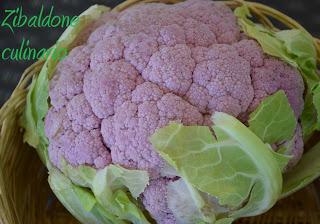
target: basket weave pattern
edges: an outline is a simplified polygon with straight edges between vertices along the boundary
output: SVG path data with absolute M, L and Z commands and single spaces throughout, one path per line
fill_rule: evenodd
M 45 167 L 40 161 L 35 151 L 23 142 L 23 133 L 19 125 L 19 120 L 24 109 L 29 84 L 32 79 L 38 75 L 45 61 L 41 60 L 31 66 L 23 73 L 20 81 L 9 100 L 4 105 L 0 111 L 0 217 L 0 224 L 65 224 L 78 223 L 63 207 L 57 200 L 51 191 L 47 182 L 47 172 Z M 237 223 L 242 224 L 320 224 L 320 204 L 315 185 L 311 185 L 305 189 L 279 202 L 275 207 L 265 214 L 261 216 L 239 220 Z M 289 28 L 297 28 L 304 29 L 297 22 L 275 10 L 266 6 L 256 3 L 250 3 L 250 9 L 255 15 L 261 23 L 270 28 L 275 29 L 268 17 L 272 17 L 281 22 Z M 160 2 L 172 4 L 180 1 L 177 0 L 128 0 L 112 10 L 117 11 L 121 11 L 136 4 L 152 2 Z M 240 4 L 236 1 L 226 1 L 225 3 L 232 8 Z M 320 41 L 315 38 L 318 54 L 320 56 Z

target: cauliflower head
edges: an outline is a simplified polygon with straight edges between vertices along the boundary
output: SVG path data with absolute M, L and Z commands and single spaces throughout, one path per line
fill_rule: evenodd
M 216 112 L 223 112 L 238 118 L 246 124 L 250 113 L 254 111 L 264 99 L 280 90 L 284 91 L 298 121 L 303 109 L 304 83 L 298 70 L 280 60 L 265 54 L 259 44 L 242 33 L 233 12 L 223 4 L 209 1 L 188 0 L 182 3 L 171 5 L 156 3 L 140 4 L 120 12 L 108 13 L 99 23 L 99 27 L 91 34 L 86 43 L 73 49 L 67 57 L 59 63 L 50 84 L 49 94 L 51 106 L 45 118 L 45 129 L 49 142 L 49 158 L 56 167 L 60 167 L 61 158 L 72 166 L 87 165 L 99 170 L 110 164 L 115 164 L 130 169 L 146 170 L 152 180 L 140 197 L 145 207 L 157 222 L 163 224 L 173 224 L 177 222 L 167 203 L 167 184 L 178 179 L 172 174 L 165 174 L 166 163 L 154 149 L 149 140 L 150 136 L 157 130 L 175 121 L 180 122 L 185 125 L 211 125 L 210 116 Z M 298 124 L 291 150 L 293 157 L 289 163 L 288 170 L 297 163 L 303 152 L 303 143 L 300 125 Z M 276 151 L 284 142 L 280 142 L 273 147 Z

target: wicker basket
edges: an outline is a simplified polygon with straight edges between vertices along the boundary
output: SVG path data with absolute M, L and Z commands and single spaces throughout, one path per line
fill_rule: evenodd
M 34 150 L 23 142 L 23 133 L 18 124 L 19 119 L 24 109 L 26 96 L 31 79 L 37 76 L 43 64 L 43 61 L 39 61 L 27 69 L 22 76 L 20 81 L 10 98 L 0 110 L 0 127 L 1 131 L 0 136 L 0 224 L 61 224 L 78 223 L 63 207 L 54 196 L 49 187 L 47 181 L 47 172 Z M 316 224 L 320 223 L 320 208 L 319 197 L 316 190 L 316 185 L 312 185 L 288 198 L 281 201 L 271 210 L 267 213 L 261 216 L 239 220 L 237 223 L 247 224 Z M 269 27 L 275 29 L 268 18 L 272 17 L 290 28 L 298 28 L 303 29 L 297 22 L 283 14 L 269 7 L 256 3 L 250 3 L 250 9 L 260 22 Z M 179 2 L 176 0 L 147 0 L 143 1 L 135 0 L 128 0 L 112 10 L 121 11 L 135 4 L 143 2 L 159 2 L 172 3 Z M 226 1 L 225 3 L 232 8 L 240 4 L 236 1 Z M 314 39 L 317 46 L 318 55 L 320 55 L 320 40 Z

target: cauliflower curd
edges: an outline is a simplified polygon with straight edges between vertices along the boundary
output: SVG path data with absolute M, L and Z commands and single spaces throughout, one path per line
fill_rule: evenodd
M 51 105 L 45 120 L 45 129 L 49 142 L 49 157 L 52 163 L 59 168 L 61 157 L 72 166 L 87 165 L 100 170 L 110 164 L 116 164 L 128 169 L 147 170 L 150 176 L 150 183 L 140 197 L 146 209 L 157 222 L 163 224 L 174 224 L 176 221 L 166 202 L 167 193 L 166 184 L 177 179 L 174 175 L 166 175 L 162 170 L 166 167 L 166 163 L 152 147 L 149 138 L 159 128 L 163 127 L 173 121 L 178 121 L 185 125 L 211 125 L 210 116 L 216 112 L 224 112 L 238 118 L 246 124 L 249 114 L 256 109 L 262 100 L 280 90 L 284 91 L 298 121 L 303 109 L 304 102 L 303 98 L 304 88 L 303 80 L 297 69 L 276 58 L 266 55 L 258 43 L 241 32 L 232 10 L 222 4 L 209 1 L 188 1 L 172 5 L 154 3 L 137 5 L 118 13 L 108 13 L 99 21 L 100 25 L 90 36 L 86 43 L 73 49 L 67 57 L 59 63 L 50 84 L 49 94 Z M 293 145 L 293 156 L 288 167 L 295 166 L 303 152 L 303 144 L 301 128 L 298 123 Z M 278 145 L 273 145 L 276 151 Z

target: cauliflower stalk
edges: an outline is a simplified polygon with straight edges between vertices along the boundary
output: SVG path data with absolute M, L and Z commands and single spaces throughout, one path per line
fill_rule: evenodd
M 320 99 L 320 81 L 316 66 L 316 53 L 311 37 L 303 31 L 293 30 L 274 32 L 250 21 L 248 8 L 244 5 L 236 9 L 234 13 L 224 4 L 203 0 L 189 0 L 182 3 L 168 5 L 159 3 L 141 4 L 119 12 L 110 12 L 105 6 L 94 6 L 82 13 L 77 27 L 69 27 L 56 43 L 56 47 L 64 47 L 71 50 L 68 56 L 60 62 L 49 59 L 45 62 L 39 75 L 33 81 L 28 92 L 26 107 L 21 123 L 25 131 L 24 140 L 37 149 L 39 155 L 49 170 L 49 184 L 59 199 L 77 219 L 86 224 L 104 223 L 142 223 L 181 224 L 206 223 L 227 224 L 238 218 L 260 214 L 271 208 L 279 198 L 289 195 L 312 181 L 320 174 L 318 163 L 320 144 L 303 154 L 304 141 L 319 129 Z

